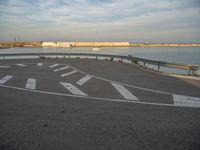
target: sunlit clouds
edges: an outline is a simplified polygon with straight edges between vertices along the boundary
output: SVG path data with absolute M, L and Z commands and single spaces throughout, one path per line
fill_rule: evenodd
M 200 2 L 197 0 L 148 0 L 74 0 L 67 1 L 63 0 L 5 0 L 0 0 L 0 40 L 13 40 L 15 36 L 20 36 L 24 40 L 34 40 L 41 41 L 39 40 L 66 41 L 93 41 L 91 40 L 106 41 L 155 42 L 200 42 Z

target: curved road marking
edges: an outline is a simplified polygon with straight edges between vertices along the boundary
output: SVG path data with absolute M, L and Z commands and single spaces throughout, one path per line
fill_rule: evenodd
M 17 87 L 5 85 L 0 85 L 0 87 L 12 89 L 23 91 L 33 92 L 35 93 L 48 94 L 60 96 L 71 97 L 86 99 L 94 100 L 107 101 L 119 102 L 134 103 L 143 104 L 150 105 L 165 106 L 179 107 L 180 106 L 176 106 L 173 104 L 166 104 L 156 103 L 152 103 L 139 101 L 127 100 L 117 99 L 101 98 L 97 97 L 81 96 L 77 95 L 67 94 L 52 92 L 38 90 L 34 90 L 28 89 Z
M 49 94 L 61 96 L 74 97 L 87 99 L 100 100 L 107 101 L 124 102 L 143 104 L 148 105 L 165 106 L 182 107 L 194 107 L 190 105 L 178 105 L 172 104 L 156 103 L 146 102 L 129 100 L 115 99 L 104 98 L 94 97 L 90 97 L 74 95 L 58 93 L 45 91 L 34 90 L 22 88 L 11 86 L 5 85 L 1 85 L 0 83 L 0 87 L 2 87 L 14 89 L 26 91 L 29 91 L 38 93 Z M 169 95 L 173 96 L 178 94 L 167 92 L 156 90 L 154 90 L 146 88 L 135 86 L 123 83 L 118 82 L 103 78 L 90 74 L 89 74 L 78 69 L 72 66 L 67 64 L 62 64 L 64 65 L 68 65 L 66 66 L 70 67 L 79 72 L 94 78 L 109 82 L 119 84 L 130 87 L 142 90 L 158 93 L 163 94 Z M 196 100 L 196 98 L 199 99 L 199 97 L 194 97 Z M 186 97 L 190 97 L 188 96 L 183 96 Z M 49 63 L 47 64 L 51 64 L 53 63 Z M 32 62 L 31 64 L 33 64 Z M 182 96 L 181 94 L 180 96 Z
M 142 104 L 146 105 L 161 106 L 176 107 L 180 107 L 191 108 L 191 106 L 181 106 L 172 104 L 156 103 L 145 102 L 139 101 L 127 100 L 117 99 L 101 98 L 97 97 L 81 96 L 77 95 L 67 94 L 52 92 L 38 90 L 34 90 L 22 88 L 12 86 L 4 85 L 0 85 L 0 87 L 12 89 L 23 91 L 34 92 L 34 93 L 47 94 L 59 96 L 71 97 L 80 98 L 79 100 L 86 99 L 92 100 L 105 101 L 117 102 L 130 103 Z
M 66 64 L 66 65 L 71 67 L 73 69 L 81 73 L 92 77 L 97 79 L 109 82 L 118 84 L 123 85 L 125 86 L 134 88 L 147 91 L 161 94 L 172 95 L 176 93 L 174 93 L 167 92 L 156 90 L 154 90 L 150 89 L 137 86 L 127 84 L 119 82 L 118 82 L 104 78 L 100 77 L 90 74 L 89 74 L 74 67 L 70 65 Z

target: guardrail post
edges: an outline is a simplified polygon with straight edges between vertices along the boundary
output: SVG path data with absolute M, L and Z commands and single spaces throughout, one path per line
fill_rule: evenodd
M 65 56 L 64 54 L 64 58 L 65 60 Z
M 192 74 L 191 73 L 191 69 L 188 70 L 188 75 Z
M 157 72 L 158 71 L 160 71 L 160 64 L 158 64 Z
M 4 61 L 4 57 L 3 55 L 3 59 Z
M 68 58 L 70 58 L 70 54 L 69 53 Z
M 143 62 L 143 67 L 145 67 L 146 63 L 147 62 Z
M 98 57 L 96 54 L 96 59 L 97 61 Z

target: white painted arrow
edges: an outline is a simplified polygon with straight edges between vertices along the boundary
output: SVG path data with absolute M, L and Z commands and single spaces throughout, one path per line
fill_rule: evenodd
M 88 81 L 88 80 L 92 78 L 90 76 L 86 76 L 80 79 L 80 80 L 76 82 L 76 84 L 81 85 L 82 85 Z
M 29 89 L 35 89 L 36 87 L 36 79 L 28 78 L 26 85 L 26 88 Z
M 70 68 L 68 66 L 66 67 L 64 67 L 56 69 L 53 71 L 56 72 L 60 71 Z
M 200 98 L 196 97 L 185 96 L 179 95 L 175 95 L 174 93 L 173 97 L 174 103 L 175 106 L 179 106 L 194 107 L 200 107 Z
M 8 75 L 6 76 L 1 79 L 0 80 L 0 84 L 4 84 L 5 83 L 12 78 L 14 77 L 12 75 Z
M 22 64 L 15 64 L 18 66 L 23 67 L 27 66 L 28 65 Z
M 77 72 L 78 71 L 74 70 L 72 71 L 67 73 L 61 74 L 61 77 L 65 77 L 73 74 Z
M 116 87 L 115 88 L 125 99 L 130 100 L 140 100 L 135 96 L 123 86 L 119 84 L 114 83 L 110 83 L 114 86 L 112 87 Z
M 43 66 L 43 63 L 38 63 L 37 66 Z
M 60 64 L 54 64 L 50 66 L 49 67 L 49 68 L 53 68 L 59 65 Z
M 59 83 L 63 86 L 73 94 L 75 95 L 86 96 L 88 95 L 86 94 L 82 91 L 70 83 L 61 82 Z

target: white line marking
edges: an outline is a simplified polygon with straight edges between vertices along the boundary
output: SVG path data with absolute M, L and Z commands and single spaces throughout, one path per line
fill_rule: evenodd
M 81 85 L 82 85 L 88 81 L 88 80 L 92 78 L 90 76 L 86 76 L 84 77 L 78 81 L 77 80 L 76 84 Z
M 77 72 L 78 71 L 74 70 L 72 71 L 67 73 L 61 74 L 61 77 L 63 77 L 71 75 Z
M 13 77 L 14 76 L 8 75 L 7 75 L 0 80 L 0 84 L 4 84 L 5 83 Z
M 157 103 L 155 103 L 140 101 L 124 100 L 120 99 L 111 99 L 107 98 L 91 97 L 81 96 L 69 94 L 58 93 L 45 91 L 34 90 L 28 89 L 17 87 L 5 85 L 1 85 L 0 83 L 0 87 L 12 89 L 23 91 L 33 92 L 43 94 L 47 94 L 61 96 L 70 97 L 79 98 L 81 99 L 74 99 L 77 100 L 81 100 L 85 99 L 94 100 L 104 101 L 119 102 L 132 103 L 139 104 L 148 105 L 159 106 L 176 107 L 186 107 L 184 106 L 177 106 L 173 104 Z
M 0 66 L 0 68 L 11 68 L 11 66 Z
M 70 65 L 66 64 L 67 65 L 71 67 L 69 68 L 75 69 L 73 70 L 77 70 L 76 71 L 81 73 L 92 77 L 97 79 L 105 81 L 114 83 L 129 87 L 138 89 L 147 91 L 157 93 L 169 95 L 172 95 L 176 93 L 174 93 L 168 92 L 156 90 L 146 88 L 137 86 L 131 85 L 124 83 L 118 82 L 104 78 L 100 77 L 90 74 L 89 74 L 74 67 Z
M 83 96 L 87 96 L 87 94 L 86 94 L 82 91 L 73 85 L 69 83 L 61 82 L 59 83 L 62 85 L 72 93 L 72 94 L 77 95 Z
M 36 79 L 28 78 L 26 85 L 26 88 L 29 89 L 35 89 L 36 85 Z
M 28 65 L 20 64 L 15 64 L 18 66 L 23 67 L 27 66 Z
M 138 86 L 136 86 L 120 82 L 115 81 L 100 77 L 87 73 L 76 68 L 68 64 L 63 64 L 61 65 L 66 65 L 71 68 L 75 70 L 76 70 L 76 71 L 81 73 L 92 77 L 97 79 L 105 81 L 114 83 L 123 85 L 124 86 L 125 86 L 138 89 L 151 92 L 156 93 L 164 94 L 168 95 L 172 95 L 177 93 L 168 92 L 157 90 L 150 89 Z M 29 64 L 34 64 L 32 63 L 26 63 Z M 53 63 L 49 63 L 49 65 L 51 64 Z
M 54 70 L 54 72 L 56 72 L 67 69 L 70 67 L 68 66 L 66 67 L 59 68 Z
M 53 68 L 59 65 L 60 64 L 56 64 L 49 66 L 49 68 Z
M 115 88 L 125 99 L 132 100 L 140 100 L 130 92 L 123 86 L 119 84 L 113 83 L 111 83 Z
M 43 66 L 43 63 L 38 63 L 37 66 Z
M 196 97 L 185 96 L 179 95 L 175 95 L 174 93 L 173 97 L 174 103 L 175 106 L 179 106 L 192 107 L 200 107 L 200 98 Z

